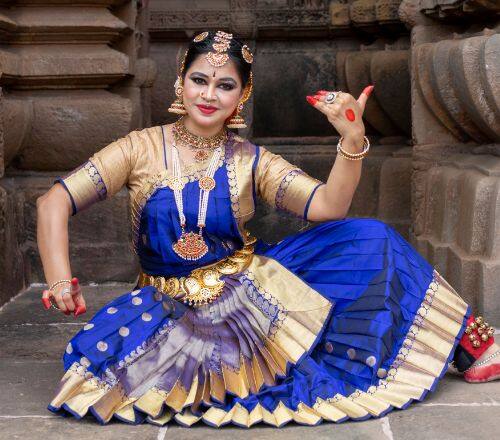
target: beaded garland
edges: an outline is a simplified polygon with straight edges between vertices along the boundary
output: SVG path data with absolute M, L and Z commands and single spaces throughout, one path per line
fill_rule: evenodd
M 208 251 L 208 247 L 203 237 L 203 228 L 205 225 L 209 194 L 212 189 L 215 188 L 215 181 L 213 177 L 215 173 L 222 151 L 222 147 L 217 147 L 214 152 L 204 177 L 199 182 L 200 190 L 197 225 L 199 229 L 199 233 L 193 232 L 186 232 L 186 218 L 184 213 L 182 191 L 183 186 L 181 174 L 181 168 L 179 154 L 175 141 L 173 142 L 173 176 L 169 185 L 173 190 L 176 204 L 179 214 L 179 218 L 182 232 L 180 238 L 172 246 L 175 253 L 183 259 L 192 261 L 202 258 Z

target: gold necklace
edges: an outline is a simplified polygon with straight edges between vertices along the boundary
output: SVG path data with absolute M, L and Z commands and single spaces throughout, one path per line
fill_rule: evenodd
M 203 257 L 209 251 L 208 246 L 203 237 L 203 229 L 205 225 L 208 206 L 208 200 L 210 191 L 214 189 L 216 185 L 214 176 L 222 151 L 221 146 L 215 149 L 211 160 L 204 177 L 199 181 L 200 193 L 199 197 L 198 216 L 197 225 L 200 231 L 196 232 L 192 231 L 186 232 L 186 218 L 184 211 L 182 190 L 184 185 L 181 178 L 179 153 L 175 142 L 172 149 L 173 169 L 172 188 L 174 192 L 174 196 L 179 215 L 179 219 L 181 227 L 181 235 L 177 241 L 171 245 L 177 255 L 186 260 L 197 260 Z
M 198 136 L 188 131 L 183 122 L 183 119 L 180 119 L 174 123 L 172 130 L 173 135 L 176 142 L 189 147 L 191 150 L 195 151 L 195 160 L 198 162 L 203 162 L 208 158 L 209 152 L 214 150 L 227 141 L 227 132 L 224 128 L 218 133 L 209 137 Z

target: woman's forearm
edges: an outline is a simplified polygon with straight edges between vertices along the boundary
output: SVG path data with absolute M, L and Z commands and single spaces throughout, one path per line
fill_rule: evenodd
M 342 218 L 346 216 L 351 204 L 351 202 L 360 180 L 362 167 L 362 160 L 355 161 L 346 159 L 338 154 L 331 170 L 325 186 L 325 202 L 329 209 L 331 219 L 338 218 Z M 359 153 L 362 149 L 363 141 L 361 137 L 361 141 L 352 139 L 343 139 L 342 148 L 346 151 L 352 153 Z
M 362 160 L 348 160 L 338 154 L 329 175 L 326 184 L 319 187 L 312 200 L 308 213 L 308 220 L 315 221 L 323 221 L 340 219 L 345 217 L 349 209 L 355 192 L 361 177 Z M 343 140 L 342 147 L 347 153 L 359 153 L 362 149 L 363 138 L 358 136 L 355 138 L 347 138 Z
M 37 199 L 37 242 L 45 276 L 46 280 L 49 285 L 61 279 L 71 279 L 71 274 L 69 254 L 68 222 L 71 208 L 67 195 L 61 185 L 54 185 L 49 191 Z

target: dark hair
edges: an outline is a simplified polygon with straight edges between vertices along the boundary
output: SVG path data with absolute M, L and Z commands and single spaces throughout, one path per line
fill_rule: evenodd
M 243 42 L 234 37 L 231 40 L 230 46 L 227 52 L 230 59 L 234 62 L 240 77 L 243 89 L 245 87 L 249 79 L 251 70 L 251 65 L 244 60 L 242 53 Z M 184 69 L 181 73 L 183 78 L 190 66 L 198 56 L 214 51 L 212 46 L 215 42 L 215 38 L 216 32 L 210 31 L 205 39 L 199 42 L 191 41 L 188 48 L 186 58 L 184 64 Z

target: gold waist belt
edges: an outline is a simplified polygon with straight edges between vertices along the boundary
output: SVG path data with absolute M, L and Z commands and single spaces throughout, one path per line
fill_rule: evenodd
M 150 275 L 140 272 L 138 284 L 141 288 L 148 285 L 154 286 L 159 291 L 173 298 L 179 299 L 188 304 L 194 306 L 199 306 L 211 303 L 219 297 L 222 293 L 225 282 L 219 278 L 223 275 L 230 275 L 242 272 L 248 267 L 253 257 L 255 238 L 251 237 L 243 247 L 242 249 L 236 251 L 231 255 L 212 264 L 193 270 L 188 276 L 178 277 L 166 277 Z

